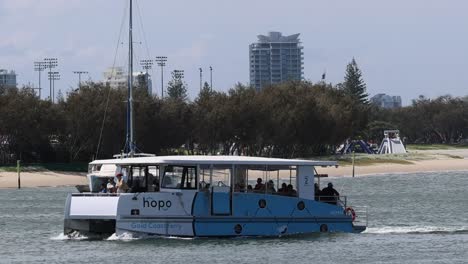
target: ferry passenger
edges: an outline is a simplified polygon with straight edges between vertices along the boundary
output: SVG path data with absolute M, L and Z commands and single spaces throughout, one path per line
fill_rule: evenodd
M 318 201 L 320 200 L 321 191 L 317 182 L 316 184 L 315 182 L 314 186 L 315 190 L 314 191 L 315 200 Z
M 278 189 L 278 194 L 283 195 L 287 195 L 287 184 L 283 182 L 281 186 L 282 187 Z
M 287 184 L 287 195 L 290 196 L 296 197 L 297 195 L 296 189 L 295 191 L 293 187 L 290 183 L 288 186 Z
M 262 183 L 262 178 L 258 178 L 257 181 L 257 183 L 254 188 L 254 191 L 258 192 L 260 191 L 264 191 L 265 189 L 265 184 Z
M 150 192 L 154 192 L 156 189 L 155 182 L 156 180 L 153 174 L 149 172 L 149 170 L 147 166 L 144 170 L 144 175 L 142 185 L 141 187 L 147 191 Z
M 107 187 L 105 183 L 102 183 L 101 186 L 100 193 L 107 193 Z
M 321 200 L 331 204 L 335 204 L 336 205 L 339 197 L 339 193 L 333 188 L 333 184 L 330 182 L 329 182 L 326 188 L 322 189 L 321 194 Z
M 234 192 L 243 192 L 247 191 L 245 189 L 245 184 L 242 180 L 240 183 L 236 183 L 234 187 Z
M 131 183 L 129 187 L 130 191 L 130 192 L 134 193 L 139 192 L 143 192 L 145 191 L 143 187 L 142 189 L 142 180 L 140 180 L 140 177 L 135 177 Z
M 248 185 L 247 188 L 247 192 L 253 192 L 253 190 L 252 185 Z
M 287 195 L 288 191 L 287 187 L 287 183 L 283 182 L 281 186 L 282 187 L 278 189 L 278 193 L 281 195 Z
M 274 187 L 274 182 L 271 180 L 269 180 L 266 185 L 266 189 L 268 193 L 272 193 L 272 194 L 276 193 L 276 191 Z
M 107 186 L 107 192 L 110 193 L 115 193 L 116 191 L 116 184 L 114 180 L 114 178 L 110 178 L 108 181 Z
M 116 186 L 117 190 L 117 193 L 123 193 L 127 192 L 129 188 L 126 182 L 123 180 L 122 173 L 118 173 L 116 176 L 117 178 L 117 182 Z

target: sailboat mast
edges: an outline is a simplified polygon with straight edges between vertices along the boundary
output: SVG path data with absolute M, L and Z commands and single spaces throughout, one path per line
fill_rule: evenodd
M 132 157 L 135 152 L 134 132 L 133 113 L 133 47 L 132 24 L 132 0 L 130 0 L 130 5 L 129 12 L 130 10 L 129 23 L 129 49 L 128 60 L 129 58 L 128 65 L 128 98 L 127 103 L 128 101 L 127 110 L 127 141 L 129 152 L 129 156 Z

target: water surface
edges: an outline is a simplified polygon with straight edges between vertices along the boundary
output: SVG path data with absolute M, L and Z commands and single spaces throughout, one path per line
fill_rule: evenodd
M 52 188 L 6 189 L 0 190 L 0 263 L 168 263 L 283 263 L 287 264 L 298 263 L 468 263 L 468 172 L 451 172 L 447 173 L 429 173 L 369 176 L 353 178 L 330 178 L 339 192 L 348 196 L 348 202 L 357 205 L 367 205 L 369 210 L 369 229 L 363 234 L 321 234 L 299 237 L 268 239 L 239 238 L 233 239 L 200 239 L 152 238 L 134 240 L 114 237 L 104 240 L 94 240 L 81 237 L 70 239 L 62 235 L 64 203 L 68 192 L 74 192 L 74 188 Z

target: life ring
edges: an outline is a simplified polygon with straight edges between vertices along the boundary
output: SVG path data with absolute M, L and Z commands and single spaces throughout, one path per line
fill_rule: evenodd
M 347 207 L 345 210 L 346 215 L 350 216 L 352 217 L 352 221 L 354 222 L 356 217 L 356 214 L 353 208 L 351 207 Z

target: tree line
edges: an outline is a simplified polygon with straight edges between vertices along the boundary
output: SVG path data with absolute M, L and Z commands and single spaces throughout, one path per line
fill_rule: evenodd
M 173 154 L 236 154 L 288 158 L 321 155 L 333 153 L 336 147 L 348 139 L 361 139 L 378 142 L 382 139 L 384 129 L 399 129 L 406 142 L 435 143 L 455 143 L 466 137 L 468 130 L 468 99 L 445 96 L 434 99 L 422 97 L 415 99 L 411 106 L 390 110 L 382 109 L 368 103 L 364 80 L 354 59 L 348 66 L 343 83 L 334 85 L 323 82 L 294 81 L 268 86 L 259 91 L 239 83 L 227 92 L 213 91 L 207 83 L 194 101 L 187 99 L 187 85 L 180 76 L 173 75 L 165 99 L 150 95 L 145 88 L 134 88 L 135 137 L 138 151 L 160 155 Z M 89 83 L 57 99 L 56 103 L 39 99 L 32 89 L 0 86 L 0 162 L 4 164 L 19 159 L 29 162 L 86 162 L 98 158 L 110 158 L 115 154 L 121 153 L 125 145 L 126 125 L 126 101 L 127 91 L 124 87 L 115 89 L 101 83 Z

